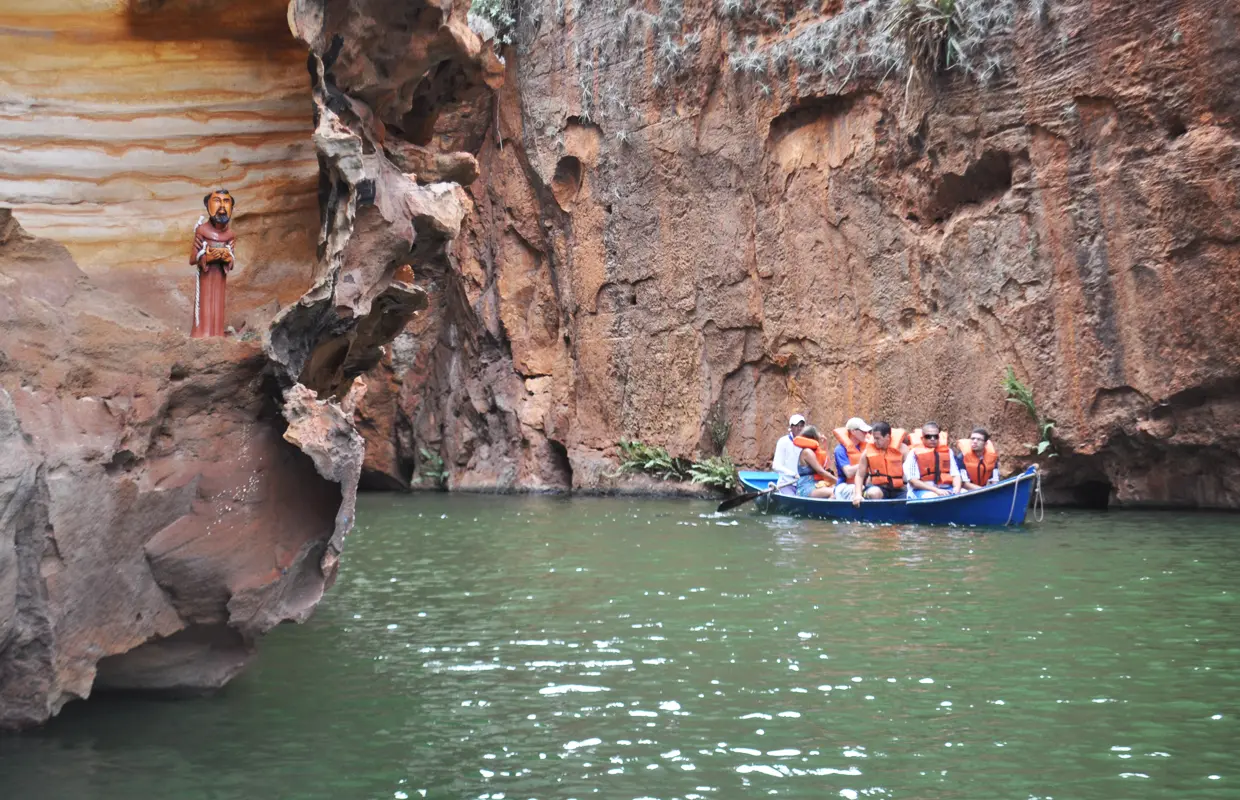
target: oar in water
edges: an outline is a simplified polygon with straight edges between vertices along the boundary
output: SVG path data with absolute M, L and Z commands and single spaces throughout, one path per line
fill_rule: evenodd
M 765 490 L 739 495 L 728 499 L 722 502 L 717 508 L 717 513 L 721 513 L 733 509 L 751 501 L 760 496 L 774 492 L 779 487 L 773 486 Z

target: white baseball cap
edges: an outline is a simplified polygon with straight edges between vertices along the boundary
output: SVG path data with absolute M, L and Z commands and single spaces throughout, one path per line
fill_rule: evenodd
M 797 424 L 802 424 L 806 422 L 805 417 L 799 414 L 793 414 L 789 419 L 789 428 Z
M 871 432 L 871 427 L 862 418 L 853 417 L 848 420 L 845 426 L 845 430 L 859 430 L 863 432 Z

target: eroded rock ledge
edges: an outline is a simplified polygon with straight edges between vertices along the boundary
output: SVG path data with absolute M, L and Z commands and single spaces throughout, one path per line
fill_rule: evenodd
M 446 97 L 435 81 L 449 74 L 456 94 L 499 80 L 494 57 L 465 25 L 465 4 L 402 4 L 411 21 L 397 41 L 371 42 L 366 35 L 385 35 L 363 15 L 367 3 L 293 3 L 289 25 L 309 48 L 323 219 L 315 284 L 277 316 L 260 344 L 231 340 L 193 340 L 90 282 L 62 245 L 25 234 L 7 211 L 0 210 L 0 332 L 4 344 L 0 367 L 0 729 L 39 724 L 71 700 L 104 689 L 196 692 L 220 687 L 245 666 L 259 636 L 281 622 L 305 620 L 331 584 L 352 518 L 365 445 L 352 416 L 367 387 L 359 376 L 376 365 L 386 345 L 426 303 L 426 293 L 412 282 L 412 266 L 442 260 L 464 217 L 456 179 L 471 177 L 467 160 L 421 137 L 417 158 L 405 147 L 394 164 L 382 143 L 413 111 L 434 119 Z M 350 79 L 386 57 L 393 82 L 380 94 L 355 91 Z M 404 170 L 415 163 L 432 167 L 434 181 Z

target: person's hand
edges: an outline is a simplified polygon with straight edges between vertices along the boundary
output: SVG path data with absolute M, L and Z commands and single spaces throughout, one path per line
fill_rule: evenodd
M 936 496 L 941 497 L 945 497 L 950 495 L 952 493 L 948 490 L 945 490 L 940 488 L 936 488 L 935 491 Z
M 860 507 L 862 499 L 861 492 L 855 491 L 852 498 L 852 505 L 855 507 Z

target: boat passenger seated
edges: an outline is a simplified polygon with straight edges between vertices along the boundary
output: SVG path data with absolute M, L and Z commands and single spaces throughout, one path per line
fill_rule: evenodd
M 834 448 L 834 456 L 835 470 L 839 480 L 834 493 L 835 499 L 851 499 L 853 490 L 852 482 L 871 428 L 862 418 L 854 417 L 849 419 L 842 428 L 837 428 L 833 432 L 839 444 Z
M 959 493 L 962 483 L 960 472 L 947 440 L 947 436 L 936 422 L 927 422 L 912 434 L 910 451 L 905 458 L 903 469 L 910 499 L 949 495 Z
M 857 465 L 853 481 L 852 504 L 859 507 L 863 496 L 867 499 L 891 499 L 902 498 L 905 493 L 903 461 L 910 448 L 905 444 L 906 434 L 903 429 L 893 429 L 888 422 L 877 422 L 871 427 L 872 442 L 868 442 Z
M 803 429 L 800 436 L 794 438 L 794 444 L 801 447 L 798 466 L 798 476 L 796 486 L 796 494 L 801 497 L 828 498 L 832 497 L 835 476 L 825 468 L 826 459 L 825 446 L 821 441 L 816 427 L 811 425 Z
M 789 419 L 788 433 L 780 438 L 776 445 L 771 469 L 778 474 L 776 484 L 778 493 L 791 495 L 795 493 L 795 486 L 797 481 L 800 450 L 792 441 L 801 434 L 807 423 L 803 415 L 793 414 Z
M 962 473 L 963 485 L 964 490 L 975 490 L 999 481 L 998 454 L 987 430 L 981 426 L 972 430 L 969 439 L 962 439 L 957 443 L 960 451 L 957 460 L 959 468 Z

